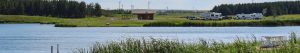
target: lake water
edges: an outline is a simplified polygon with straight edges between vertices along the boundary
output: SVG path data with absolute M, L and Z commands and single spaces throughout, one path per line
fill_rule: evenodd
M 294 32 L 296 32 L 298 35 L 300 31 L 300 26 L 296 26 L 274 27 L 74 27 L 70 28 L 58 27 L 54 27 L 54 25 L 29 24 L 0 24 L 0 53 L 50 53 L 50 47 L 51 45 L 55 46 L 56 44 L 60 44 L 60 52 L 63 53 L 70 53 L 77 48 L 87 48 L 93 44 L 93 43 L 97 42 L 106 43 L 104 42 L 115 40 L 115 41 L 124 39 L 125 38 L 137 38 L 148 37 L 168 39 L 177 39 L 185 41 L 190 41 L 202 39 L 212 40 L 216 40 L 225 41 L 229 42 L 235 39 L 237 36 L 243 38 L 252 37 L 252 34 L 253 35 L 259 38 L 262 36 L 289 36 L 289 33 Z

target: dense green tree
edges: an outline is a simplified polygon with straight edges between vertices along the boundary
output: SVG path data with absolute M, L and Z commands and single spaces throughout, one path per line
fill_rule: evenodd
M 102 10 L 100 4 L 96 3 L 94 6 L 94 4 L 90 4 L 88 5 L 84 2 L 80 2 L 73 0 L 0 0 L 0 14 L 9 15 L 24 15 L 41 16 L 51 16 L 55 17 L 72 18 L 82 18 L 88 16 L 102 16 Z
M 93 13 L 97 16 L 102 16 L 101 6 L 97 3 L 95 5 L 95 11 L 94 9 L 95 13 Z
M 253 3 L 237 4 L 224 4 L 217 6 L 216 6 L 210 11 L 215 12 L 220 12 L 224 14 L 225 15 L 233 15 L 243 13 L 263 13 L 263 10 L 267 11 L 267 12 L 263 14 L 266 16 L 280 15 L 287 14 L 299 14 L 300 12 L 300 1 L 282 1 L 278 2 L 273 2 L 257 3 Z
M 78 14 L 79 16 L 78 17 L 85 17 L 85 14 L 86 14 L 86 3 L 85 2 L 81 2 L 78 8 L 79 8 L 79 11 L 78 11 L 79 14 Z M 100 13 L 102 13 L 100 12 Z M 100 6 L 100 5 L 99 6 Z M 101 10 L 100 10 L 101 11 Z M 97 16 L 97 15 L 96 16 Z
M 87 16 L 93 16 L 94 8 L 94 4 L 90 3 L 92 4 L 88 4 L 86 8 L 87 8 L 85 13 L 86 13 Z

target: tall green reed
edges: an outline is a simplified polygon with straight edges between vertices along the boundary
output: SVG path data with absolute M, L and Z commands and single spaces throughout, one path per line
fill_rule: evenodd
M 88 49 L 79 49 L 73 52 L 76 53 L 299 53 L 300 51 L 299 40 L 296 36 L 296 33 L 291 33 L 289 38 L 285 41 L 282 41 L 283 44 L 275 48 L 267 48 L 269 49 L 263 48 L 259 48 L 259 46 L 261 46 L 260 40 L 256 40 L 258 39 L 254 36 L 253 37 L 251 40 L 247 40 L 239 38 L 238 38 L 233 42 L 227 43 L 220 41 L 213 41 L 203 40 L 203 39 L 193 42 L 186 42 L 177 40 L 159 39 L 152 38 L 148 39 L 136 39 L 128 38 L 128 39 L 117 42 L 112 41 L 104 44 L 100 43 L 99 42 L 95 44 L 87 50 Z

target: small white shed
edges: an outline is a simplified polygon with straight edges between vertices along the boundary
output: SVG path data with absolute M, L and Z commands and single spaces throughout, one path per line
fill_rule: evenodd
M 202 17 L 205 19 L 213 19 L 211 20 L 218 19 L 223 19 L 224 16 L 222 16 L 222 13 L 212 12 L 205 12 L 207 13 L 202 13 L 201 16 Z
M 254 13 L 250 14 L 237 14 L 235 18 L 238 19 L 259 19 L 263 18 L 263 14 L 261 13 Z

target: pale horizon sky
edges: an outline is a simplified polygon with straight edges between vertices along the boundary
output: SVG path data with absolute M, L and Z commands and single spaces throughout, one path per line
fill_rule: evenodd
M 211 10 L 214 6 L 222 4 L 230 4 L 247 3 L 252 3 L 252 0 L 149 0 L 150 2 L 150 9 L 167 9 L 167 5 L 168 7 L 168 9 L 185 10 Z M 80 0 L 78 1 L 84 1 L 88 3 L 97 3 L 101 4 L 102 8 L 105 9 L 118 9 L 119 7 L 119 1 L 123 4 L 123 8 L 126 9 L 131 9 L 132 4 L 134 7 L 134 9 L 147 9 L 147 0 Z M 267 2 L 284 1 L 297 1 L 295 0 L 253 0 L 253 2 L 258 3 Z

